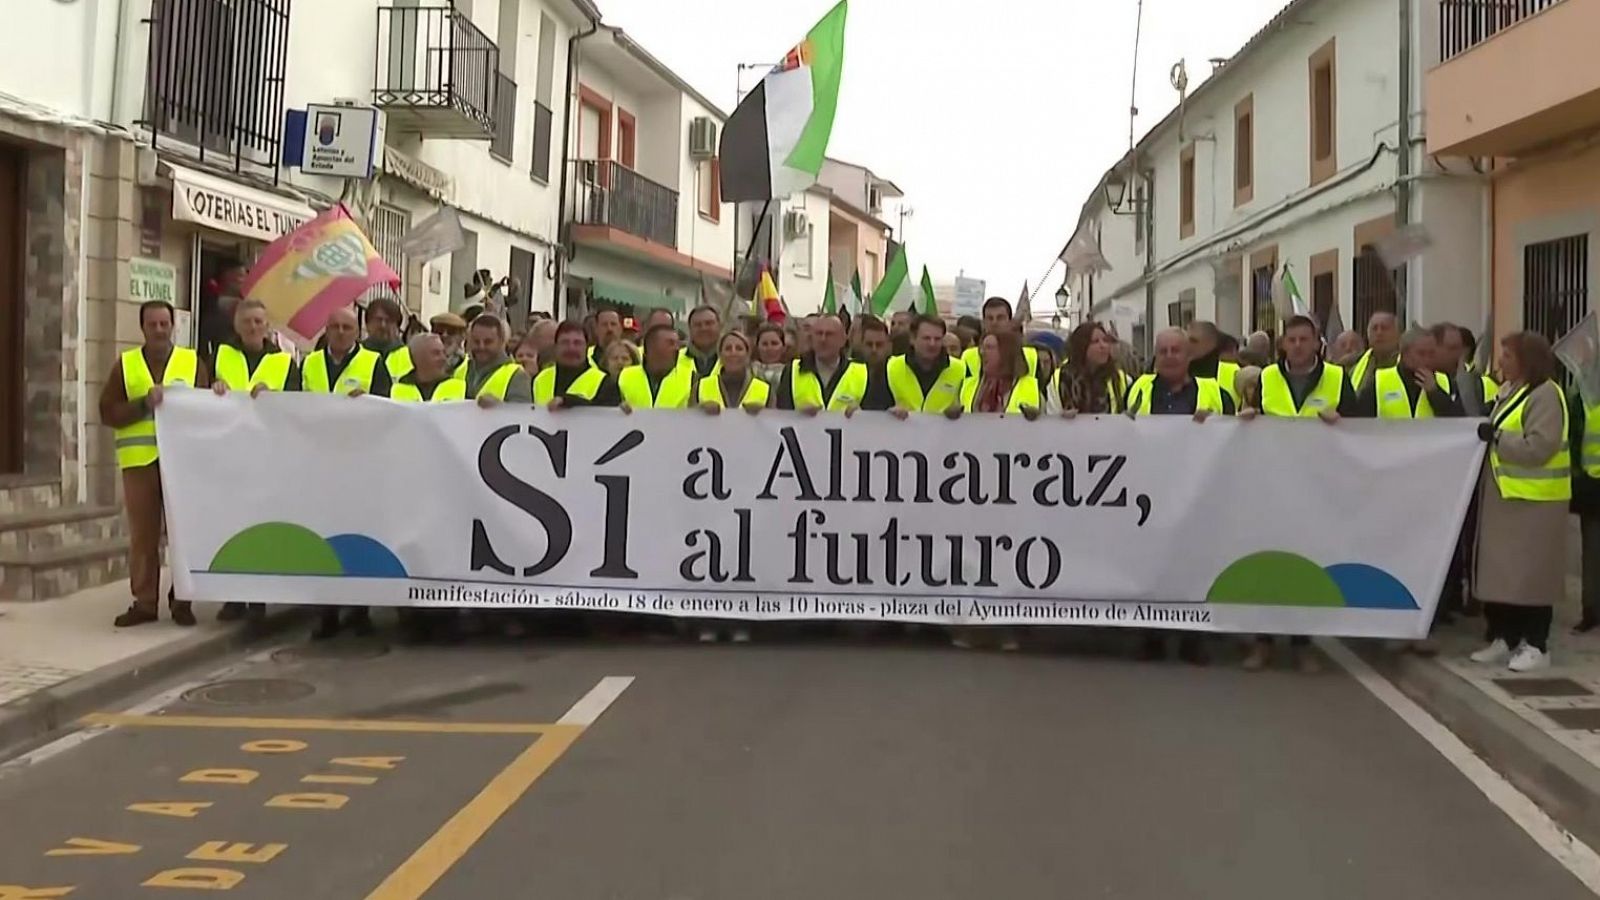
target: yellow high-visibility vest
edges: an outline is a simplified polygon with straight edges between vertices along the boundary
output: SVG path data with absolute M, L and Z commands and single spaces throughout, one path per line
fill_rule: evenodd
M 1417 419 L 1434 418 L 1434 413 L 1426 391 L 1420 391 L 1414 411 L 1410 403 L 1408 393 L 1397 367 L 1377 370 L 1374 377 L 1374 389 L 1377 394 L 1377 416 L 1381 419 Z M 1448 394 L 1449 388 L 1448 378 L 1441 373 L 1436 373 L 1436 380 L 1441 389 Z
M 469 399 L 476 399 L 486 395 L 504 401 L 511 382 L 516 375 L 522 371 L 522 365 L 516 362 L 508 360 L 499 367 L 480 385 L 478 389 Z M 458 376 L 465 383 L 465 373 Z
M 1580 464 L 1584 472 L 1591 478 L 1600 478 L 1600 404 L 1585 409 L 1585 425 L 1582 437 Z
M 1503 463 L 1495 446 L 1491 444 L 1490 455 L 1491 470 L 1502 499 L 1568 503 L 1571 498 L 1571 460 L 1567 435 L 1565 393 L 1553 382 L 1560 400 L 1563 418 L 1560 449 L 1542 465 L 1520 466 Z M 1515 434 L 1523 432 L 1523 413 L 1530 388 L 1525 386 L 1508 398 L 1492 421 L 1500 432 Z
M 674 365 L 666 376 L 660 380 L 658 391 L 652 392 L 649 378 L 642 364 L 625 368 L 618 376 L 618 387 L 624 402 L 636 409 L 680 409 L 688 407 L 695 374 L 693 366 Z
M 154 464 L 159 460 L 154 414 L 149 414 L 131 425 L 115 429 L 114 444 L 118 464 L 121 469 L 141 468 Z M 133 348 L 121 354 L 122 376 L 127 397 L 130 402 L 138 402 L 147 396 L 155 384 L 141 348 Z M 198 357 L 194 350 L 181 347 L 173 347 L 161 380 L 163 386 L 194 386 L 198 367 Z
M 400 379 L 410 374 L 414 367 L 408 346 L 403 345 L 386 354 L 383 361 L 392 381 L 397 383 Z
M 1196 412 L 1203 410 L 1219 415 L 1225 413 L 1222 398 L 1224 391 L 1217 379 L 1198 377 L 1193 379 L 1197 386 Z M 1136 415 L 1151 415 L 1153 390 L 1157 375 L 1145 374 L 1135 381 L 1128 393 L 1128 409 Z
M 1267 416 L 1313 418 L 1318 416 L 1325 410 L 1337 411 L 1343 398 L 1344 372 L 1340 366 L 1324 362 L 1320 380 L 1312 388 L 1299 408 L 1295 407 L 1291 388 L 1282 368 L 1278 364 L 1263 368 L 1261 382 L 1261 395 L 1262 413 Z
M 794 408 L 801 409 L 812 407 L 824 408 L 831 412 L 840 412 L 852 406 L 859 406 L 865 395 L 868 383 L 868 370 L 864 363 L 840 360 L 845 369 L 839 377 L 832 395 L 824 404 L 822 383 L 814 371 L 803 370 L 800 360 L 791 363 L 791 385 Z
M 960 400 L 962 388 L 967 375 L 966 366 L 962 361 L 945 357 L 946 364 L 936 379 L 927 395 L 923 394 L 920 381 L 908 360 L 908 355 L 899 355 L 888 359 L 886 370 L 890 388 L 897 406 L 913 412 L 943 413 Z
M 577 377 L 568 387 L 564 394 L 592 401 L 605 381 L 606 373 L 598 367 L 591 365 L 588 369 Z M 550 366 L 540 371 L 534 380 L 533 391 L 535 403 L 541 405 L 547 404 L 555 398 L 556 366 Z
M 723 391 L 720 377 L 708 376 L 700 380 L 697 391 L 697 404 L 713 403 L 720 407 L 725 408 L 730 405 Z M 751 373 L 745 392 L 738 405 L 746 407 L 766 407 L 770 396 L 771 386 Z
M 1017 379 L 1012 388 L 1006 407 L 1006 413 L 1020 413 L 1024 407 L 1040 408 L 1040 394 L 1037 378 L 1030 373 Z M 963 384 L 961 395 L 961 406 L 964 411 L 973 412 L 977 401 L 977 395 L 981 386 L 982 376 L 968 377 Z
M 216 349 L 216 378 L 224 383 L 232 390 L 247 391 L 259 384 L 275 391 L 282 391 L 286 385 L 293 358 L 288 352 L 276 351 L 265 354 L 258 363 L 254 371 L 250 370 L 244 353 L 233 345 L 223 344 Z
M 452 377 L 438 384 L 432 395 L 426 402 L 436 403 L 466 400 L 466 386 L 463 380 Z M 415 384 L 405 383 L 395 383 L 391 389 L 391 399 L 401 402 L 412 403 L 425 402 L 421 391 Z
M 1240 398 L 1237 390 L 1237 377 L 1240 367 L 1237 363 L 1225 361 L 1218 361 L 1216 381 L 1223 392 L 1227 394 L 1234 402 L 1236 408 L 1238 407 Z
M 302 387 L 305 392 L 326 394 L 333 393 L 348 395 L 356 391 L 370 392 L 373 380 L 380 357 L 375 351 L 357 347 L 354 355 L 340 375 L 336 391 L 330 381 L 330 358 L 327 350 L 317 351 L 306 358 L 302 372 Z
M 962 355 L 962 362 L 966 368 L 968 377 L 980 375 L 982 368 L 982 358 L 979 346 L 975 346 L 966 349 Z M 1030 372 L 1037 373 L 1038 356 L 1036 347 L 1024 346 L 1022 350 Z

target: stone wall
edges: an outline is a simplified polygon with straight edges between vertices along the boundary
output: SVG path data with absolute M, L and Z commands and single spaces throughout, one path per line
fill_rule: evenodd
M 115 462 L 112 430 L 98 423 L 98 397 L 121 351 L 141 343 L 136 304 L 129 293 L 129 260 L 138 254 L 136 148 L 127 141 L 107 137 L 96 141 L 90 154 L 88 189 L 88 216 L 83 226 L 88 285 L 82 326 L 85 349 L 84 369 L 88 422 L 84 452 L 91 504 L 106 505 L 119 501 L 121 482 Z

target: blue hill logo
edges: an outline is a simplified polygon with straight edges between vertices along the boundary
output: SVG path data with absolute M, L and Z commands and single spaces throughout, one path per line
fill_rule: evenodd
M 1247 556 L 1231 564 L 1216 578 L 1207 595 L 1208 603 L 1237 605 L 1415 611 L 1421 607 L 1406 586 L 1389 573 L 1370 565 L 1350 563 L 1332 565 L 1325 568 L 1302 556 L 1282 551 L 1266 551 Z

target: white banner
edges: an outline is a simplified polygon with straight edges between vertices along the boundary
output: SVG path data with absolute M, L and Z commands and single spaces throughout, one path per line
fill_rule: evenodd
M 177 595 L 196 600 L 585 609 L 756 620 L 810 618 L 993 624 L 1089 625 L 1416 638 L 1426 633 L 1482 459 L 1474 421 L 1342 422 L 1098 418 L 1028 422 L 1018 417 L 843 417 L 732 413 L 491 410 L 468 404 L 400 405 L 379 399 L 270 394 L 257 398 L 171 390 L 157 417 Z

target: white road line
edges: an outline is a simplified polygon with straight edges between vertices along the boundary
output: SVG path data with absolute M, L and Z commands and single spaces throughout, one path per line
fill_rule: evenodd
M 1594 893 L 1600 897 L 1600 855 L 1553 820 L 1528 797 L 1487 764 L 1451 731 L 1339 641 L 1322 637 L 1317 642 L 1320 649 L 1425 740 L 1543 849 Z
M 124 715 L 148 715 L 159 711 L 173 704 L 185 693 L 202 685 L 229 678 L 251 667 L 269 659 L 278 646 L 252 654 L 243 659 L 212 671 L 197 679 L 177 685 L 121 710 Z M 109 731 L 112 726 L 91 726 L 72 732 L 31 751 L 0 764 L 0 779 L 12 776 L 73 749 Z
M 634 681 L 633 676 L 608 676 L 603 678 L 582 698 L 575 703 L 556 723 L 563 725 L 591 726 Z

